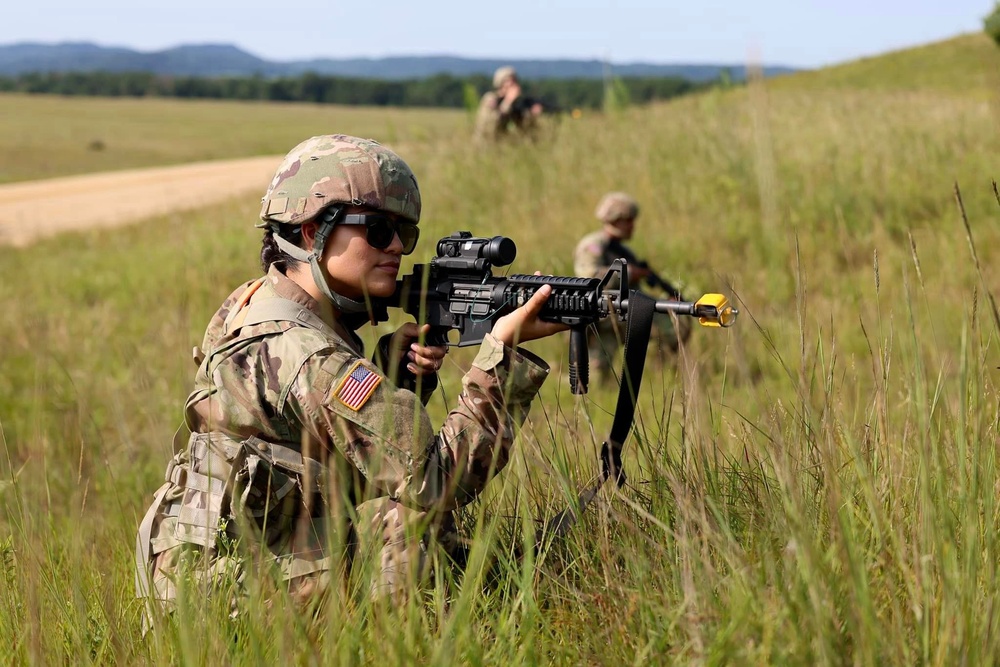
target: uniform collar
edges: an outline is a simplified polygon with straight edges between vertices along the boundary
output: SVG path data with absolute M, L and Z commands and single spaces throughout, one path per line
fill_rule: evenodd
M 292 301 L 306 308 L 316 314 L 320 315 L 320 303 L 310 295 L 296 283 L 283 273 L 272 263 L 267 273 L 265 285 L 269 286 L 276 296 Z

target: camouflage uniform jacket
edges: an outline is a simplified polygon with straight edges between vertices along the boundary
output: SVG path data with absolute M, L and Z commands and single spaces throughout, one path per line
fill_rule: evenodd
M 574 271 L 577 276 L 589 278 L 603 278 L 615 259 L 624 259 L 631 265 L 640 263 L 635 254 L 619 240 L 612 237 L 603 231 L 596 231 L 584 237 L 577 245 L 574 255 Z
M 480 140 L 496 140 L 503 136 L 524 136 L 531 137 L 537 129 L 538 122 L 531 109 L 537 100 L 522 95 L 509 99 L 500 99 L 494 91 L 487 91 L 481 98 L 475 121 L 475 139 Z
M 577 245 L 574 255 L 574 271 L 577 276 L 587 278 L 604 278 L 615 259 L 622 259 L 634 266 L 641 266 L 645 264 L 621 241 L 600 230 L 587 235 Z M 610 365 L 609 352 L 615 349 L 622 334 L 611 317 L 596 323 L 596 337 L 590 336 L 590 358 L 596 363 L 598 372 Z M 659 312 L 654 318 L 654 324 L 664 337 L 662 341 L 666 348 L 677 351 L 680 341 L 687 341 L 691 331 L 691 321 L 687 318 L 680 318 Z M 663 282 L 654 286 L 665 291 L 668 297 L 680 299 L 680 294 L 670 283 Z M 608 288 L 617 289 L 621 282 L 616 275 L 608 283 Z M 631 288 L 635 288 L 634 280 L 635 274 L 631 274 Z
M 549 372 L 546 363 L 528 352 L 508 349 L 489 335 L 464 379 L 457 407 L 451 411 L 436 435 L 419 399 L 410 391 L 394 386 L 377 366 L 363 358 L 360 338 L 346 329 L 312 328 L 290 321 L 263 321 L 224 331 L 234 305 L 247 291 L 247 284 L 228 297 L 207 328 L 202 349 L 208 352 L 196 375 L 195 389 L 186 402 L 186 423 L 193 432 L 221 431 L 239 440 L 251 436 L 299 450 L 307 443 L 319 444 L 309 455 L 317 458 L 317 449 L 330 467 L 343 467 L 348 474 L 334 478 L 374 486 L 375 495 L 389 496 L 410 507 L 448 509 L 470 502 L 487 482 L 488 475 L 505 467 L 517 428 L 525 418 L 531 402 Z M 250 305 L 274 298 L 291 301 L 315 314 L 319 304 L 273 266 L 248 301 Z M 356 496 L 359 489 L 350 489 L 348 495 Z

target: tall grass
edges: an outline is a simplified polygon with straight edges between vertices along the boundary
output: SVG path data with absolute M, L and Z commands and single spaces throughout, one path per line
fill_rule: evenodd
M 571 534 L 519 559 L 542 517 L 552 516 L 597 470 L 597 450 L 610 424 L 615 393 L 599 388 L 583 399 L 568 394 L 565 377 L 565 339 L 532 344 L 554 369 L 518 442 L 514 462 L 462 516 L 474 546 L 464 576 L 439 567 L 436 582 L 395 609 L 366 601 L 363 563 L 317 618 L 300 616 L 264 579 L 252 581 L 247 609 L 233 620 L 225 599 L 186 596 L 180 613 L 142 638 L 132 591 L 132 550 L 136 525 L 165 464 L 194 367 L 185 357 L 214 308 L 233 286 L 256 273 L 255 203 L 249 200 L 117 231 L 59 238 L 22 251 L 4 250 L 0 266 L 2 373 L 0 377 L 0 658 L 6 663 L 131 663 L 568 664 L 988 664 L 997 654 L 998 473 L 997 327 L 987 295 L 995 293 L 1000 205 L 991 187 L 1000 140 L 993 108 L 978 98 L 917 93 L 783 90 L 770 85 L 558 124 L 540 144 L 483 151 L 466 146 L 464 125 L 432 141 L 414 141 L 404 155 L 417 172 L 426 201 L 425 240 L 460 229 L 513 236 L 520 250 L 513 271 L 569 272 L 574 242 L 596 225 L 591 211 L 604 191 L 624 188 L 641 201 L 637 248 L 665 273 L 684 279 L 689 295 L 716 289 L 730 293 L 744 313 L 731 331 L 698 330 L 680 357 L 662 363 L 651 354 L 634 435 L 627 446 L 628 488 L 607 491 Z M 473 352 L 457 349 L 449 357 L 442 394 L 429 406 L 436 419 L 448 409 Z M 960 183 L 967 225 L 952 193 Z

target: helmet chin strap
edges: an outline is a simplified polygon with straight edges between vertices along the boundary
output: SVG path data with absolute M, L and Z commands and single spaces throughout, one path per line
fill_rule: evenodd
M 319 265 L 319 261 L 323 254 L 326 242 L 343 211 L 343 207 L 331 207 L 330 214 L 320 216 L 317 221 L 317 230 L 312 252 L 307 251 L 293 244 L 280 236 L 278 223 L 272 223 L 271 227 L 274 232 L 274 238 L 279 248 L 297 260 L 310 263 L 312 277 L 320 290 L 342 313 L 366 313 L 369 309 L 366 302 L 352 299 L 332 291 Z

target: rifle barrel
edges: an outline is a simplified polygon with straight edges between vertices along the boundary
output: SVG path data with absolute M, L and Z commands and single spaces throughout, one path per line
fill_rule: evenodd
M 703 325 L 727 327 L 731 326 L 735 321 L 739 311 L 733 308 L 726 303 L 721 307 L 707 303 L 670 300 L 657 300 L 653 306 L 656 313 L 673 313 L 677 315 L 682 315 L 698 317 Z M 624 299 L 619 307 L 626 312 L 628 308 L 628 300 Z
M 679 315 L 696 315 L 696 304 L 692 302 L 679 301 L 673 300 L 657 300 L 654 307 L 656 313 L 668 313 L 672 312 Z

